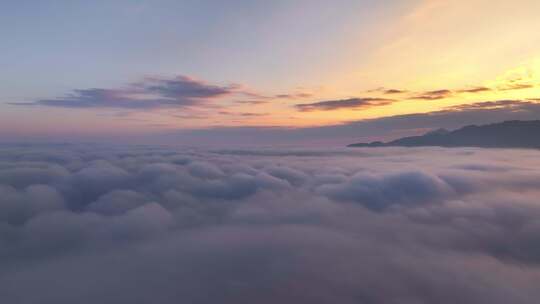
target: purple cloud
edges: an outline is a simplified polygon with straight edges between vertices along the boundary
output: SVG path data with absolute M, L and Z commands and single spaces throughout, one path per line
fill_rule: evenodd
M 446 89 L 440 89 L 442 90 L 437 90 L 424 92 L 416 96 L 411 97 L 410 99 L 434 100 L 443 99 L 449 97 L 453 95 L 453 91 Z
M 502 108 L 510 109 L 524 107 L 530 105 L 534 106 L 536 103 L 528 101 L 518 100 L 499 100 L 495 101 L 490 101 L 480 102 L 469 104 L 464 104 L 448 107 L 447 110 L 456 111 L 466 111 L 487 109 Z
M 237 86 L 232 85 L 224 87 L 208 84 L 186 76 L 178 76 L 172 79 L 158 78 L 147 78 L 142 82 L 135 85 L 138 86 L 145 91 L 158 94 L 159 95 L 175 99 L 190 98 L 212 98 L 232 94 L 237 88 Z
M 298 110 L 306 112 L 309 111 L 314 111 L 318 110 L 325 111 L 351 108 L 355 109 L 362 108 L 366 108 L 391 104 L 394 100 L 393 99 L 377 98 L 352 98 L 348 99 L 336 100 L 331 100 L 312 103 L 300 104 L 294 105 Z
M 388 89 L 383 91 L 384 94 L 400 94 L 405 93 L 408 91 L 396 89 Z
M 72 93 L 62 97 L 51 99 L 42 99 L 32 102 L 10 103 L 14 105 L 29 106 L 45 106 L 71 108 L 107 108 L 130 109 L 144 109 L 148 110 L 164 108 L 173 108 L 198 105 L 206 103 L 214 99 L 235 94 L 243 94 L 243 92 L 239 87 L 234 85 L 224 86 L 213 85 L 208 83 L 184 76 L 179 76 L 172 78 L 153 78 L 149 77 L 140 82 L 130 84 L 126 88 L 116 89 L 90 88 L 91 89 L 76 89 Z
M 462 89 L 457 92 L 464 93 L 477 93 L 490 91 L 493 90 L 487 87 L 472 87 L 474 88 Z

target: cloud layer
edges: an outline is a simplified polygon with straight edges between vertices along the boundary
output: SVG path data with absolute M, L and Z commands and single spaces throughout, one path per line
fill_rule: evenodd
M 540 207 L 538 203 L 540 172 L 539 151 L 463 149 L 402 149 L 394 148 L 342 150 L 234 150 L 202 151 L 155 147 L 3 145 L 0 149 L 0 296 L 9 303 L 401 303 L 536 303 L 540 294 L 537 283 L 540 278 Z

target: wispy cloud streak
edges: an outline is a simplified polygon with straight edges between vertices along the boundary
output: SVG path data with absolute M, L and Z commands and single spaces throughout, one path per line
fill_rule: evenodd
M 44 106 L 70 108 L 102 108 L 135 109 L 148 110 L 166 108 L 174 108 L 190 106 L 201 105 L 215 99 L 236 94 L 244 94 L 243 90 L 236 85 L 222 86 L 214 85 L 185 76 L 179 76 L 172 78 L 166 78 L 148 77 L 139 82 L 130 84 L 124 88 L 112 89 L 97 88 L 83 89 L 77 89 L 66 96 L 52 99 L 42 99 L 31 102 L 10 103 L 13 105 L 28 106 Z
M 311 111 L 328 111 L 342 109 L 358 109 L 374 107 L 387 105 L 392 103 L 396 100 L 391 99 L 381 98 L 352 98 L 348 99 L 334 100 L 323 101 L 311 103 L 298 104 L 294 106 L 299 110 L 304 112 Z

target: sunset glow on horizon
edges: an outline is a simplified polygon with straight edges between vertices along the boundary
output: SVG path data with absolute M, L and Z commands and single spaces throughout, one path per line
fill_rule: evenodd
M 394 116 L 454 110 L 456 106 L 499 100 L 517 100 L 536 104 L 540 95 L 540 41 L 538 37 L 540 3 L 534 0 L 506 1 L 486 1 L 403 0 L 382 4 L 375 1 L 344 1 L 329 4 L 323 1 L 277 1 L 259 6 L 243 5 L 243 0 L 220 6 L 221 10 L 208 21 L 202 15 L 209 3 L 162 1 L 159 6 L 149 1 L 103 3 L 91 6 L 71 4 L 74 16 L 57 16 L 53 6 L 43 9 L 39 14 L 23 5 L 10 5 L 4 10 L 3 29 L 7 41 L 4 55 L 0 60 L 5 72 L 0 84 L 1 130 L 2 137 L 35 138 L 46 136 L 100 137 L 113 134 L 141 134 L 214 128 L 265 127 L 312 128 Z M 38 38 L 40 52 L 28 53 L 28 48 Z M 21 25 L 13 27 L 17 34 L 6 36 L 9 22 Z M 62 28 L 62 24 L 80 16 L 70 29 Z M 10 59 L 23 51 L 31 55 L 22 60 Z M 62 56 L 61 49 L 74 49 L 70 56 Z M 48 42 L 38 37 L 54 33 Z M 188 90 L 210 90 L 197 95 Z M 175 79 L 189 79 L 184 83 L 174 83 Z M 99 17 L 101 26 L 90 21 Z M 103 29 L 108 33 L 98 34 L 95 29 Z M 31 21 L 22 25 L 22 19 Z M 100 43 L 103 38 L 110 43 Z

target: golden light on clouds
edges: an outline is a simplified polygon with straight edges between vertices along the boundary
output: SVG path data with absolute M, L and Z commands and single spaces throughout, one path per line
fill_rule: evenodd
M 356 97 L 390 97 L 380 92 L 374 92 L 359 79 L 370 79 L 364 83 L 407 91 L 407 93 L 390 95 L 397 100 L 391 104 L 368 108 L 300 113 L 301 117 L 324 123 L 373 118 L 385 116 L 436 111 L 457 105 L 491 100 L 540 98 L 540 34 L 540 19 L 536 16 L 540 9 L 540 1 L 522 0 L 513 2 L 480 0 L 456 1 L 430 0 L 423 2 L 399 20 L 389 21 L 386 39 L 374 52 L 369 64 L 354 66 L 342 78 L 340 83 L 333 81 L 332 96 L 323 96 L 318 100 L 338 99 Z M 448 91 L 449 94 L 422 99 L 413 98 L 432 91 Z

